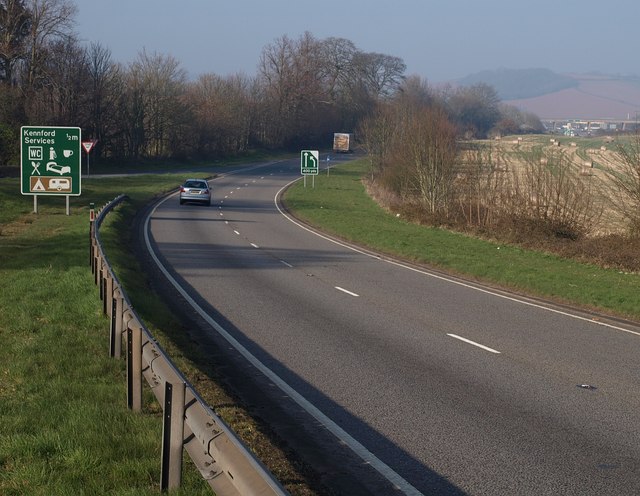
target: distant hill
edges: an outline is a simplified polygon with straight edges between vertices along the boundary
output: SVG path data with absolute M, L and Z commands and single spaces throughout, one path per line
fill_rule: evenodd
M 500 69 L 491 71 L 484 71 L 470 75 L 458 81 L 461 86 L 469 86 L 479 83 L 485 83 L 493 86 L 502 100 L 511 100 L 535 97 L 578 86 L 578 82 L 573 78 L 557 74 L 550 70 L 546 69 Z
M 491 84 L 504 102 L 538 115 L 542 119 L 588 119 L 637 120 L 640 116 L 640 78 L 636 76 L 621 76 L 598 74 L 567 74 L 561 75 L 547 69 L 501 69 L 493 71 L 485 71 L 465 77 L 456 83 L 465 86 L 481 83 Z

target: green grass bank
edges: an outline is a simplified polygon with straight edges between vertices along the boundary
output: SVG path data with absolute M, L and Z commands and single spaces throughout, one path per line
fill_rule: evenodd
M 299 218 L 336 236 L 379 252 L 479 280 L 507 289 L 528 294 L 636 320 L 640 320 L 640 275 L 609 270 L 548 254 L 490 242 L 441 229 L 415 225 L 393 215 L 378 206 L 366 193 L 361 178 L 366 172 L 366 160 L 357 160 L 331 170 L 330 175 L 322 174 L 315 178 L 315 188 L 309 180 L 305 189 L 301 180 L 290 187 L 285 194 L 285 205 Z
M 71 198 L 71 215 L 65 215 L 64 197 L 39 197 L 39 214 L 32 214 L 32 197 L 20 196 L 19 179 L 0 179 L 0 378 L 0 492 L 3 496 L 24 495 L 150 495 L 159 493 L 161 427 L 160 412 L 151 407 L 142 415 L 127 410 L 125 362 L 109 358 L 108 334 L 110 322 L 102 313 L 102 303 L 89 266 L 89 202 L 102 205 L 124 191 L 131 196 L 134 203 L 147 201 L 158 192 L 176 187 L 182 177 L 167 175 L 148 178 L 84 180 L 82 197 Z M 212 494 L 194 468 L 185 463 L 183 488 L 171 494 Z M 113 222 L 105 225 L 105 237 L 113 237 Z

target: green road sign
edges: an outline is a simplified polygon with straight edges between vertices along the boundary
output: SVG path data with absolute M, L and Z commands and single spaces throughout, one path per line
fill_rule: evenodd
M 77 127 L 46 127 L 24 126 L 21 130 L 21 191 L 23 195 L 62 195 L 77 196 L 81 194 L 81 129 Z
M 301 175 L 317 175 L 319 167 L 319 152 L 314 150 L 301 150 Z

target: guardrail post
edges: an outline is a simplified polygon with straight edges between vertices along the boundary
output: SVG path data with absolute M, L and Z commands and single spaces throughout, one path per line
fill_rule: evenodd
M 89 241 L 89 266 L 91 267 L 93 266 L 94 250 L 94 244 L 93 223 L 91 226 Z
M 112 309 L 114 296 L 115 286 L 114 274 L 109 270 L 108 275 L 109 275 L 107 287 L 107 300 L 108 304 L 107 307 L 108 311 L 107 315 L 111 316 Z
M 95 230 L 95 214 L 94 203 L 90 203 L 90 208 L 89 231 L 89 265 L 93 264 L 92 263 L 93 251 L 93 242 Z
M 138 412 L 142 411 L 142 330 L 139 325 L 127 326 L 127 396 L 128 408 Z
M 104 282 L 105 264 L 104 260 L 101 260 L 101 263 L 98 276 L 99 276 L 99 296 L 102 301 L 106 300 L 105 299 L 105 286 Z M 104 308 L 103 311 L 104 313 Z
M 113 289 L 113 279 L 110 272 L 108 267 L 105 265 L 104 271 L 105 275 L 104 280 L 104 290 L 103 313 L 108 316 L 111 309 L 111 305 Z
M 123 300 L 119 290 L 116 290 L 112 299 L 111 325 L 110 330 L 110 357 L 120 358 L 121 355 L 122 341 L 123 305 Z
M 95 253 L 93 270 L 94 276 L 94 281 L 96 285 L 98 284 L 99 280 L 99 274 L 98 276 L 99 269 L 100 257 L 101 259 L 99 250 L 96 250 Z
M 97 252 L 96 248 L 97 242 L 94 237 L 92 244 L 92 249 L 93 255 L 92 253 L 91 268 L 92 274 L 95 274 L 95 268 L 96 264 Z
M 163 418 L 163 426 L 161 472 L 161 490 L 162 492 L 180 487 L 181 483 L 184 435 L 185 399 L 186 386 L 184 382 L 174 385 L 168 381 L 165 384 Z

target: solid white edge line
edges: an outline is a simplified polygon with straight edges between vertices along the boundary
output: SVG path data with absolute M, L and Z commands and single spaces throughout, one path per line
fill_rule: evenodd
M 165 198 L 156 204 L 145 220 L 144 227 L 144 237 L 148 252 L 158 267 L 167 279 L 203 319 L 210 325 L 248 361 L 291 398 L 302 408 L 325 427 L 340 441 L 345 444 L 365 462 L 373 468 L 398 489 L 408 496 L 425 496 L 403 478 L 328 417 L 275 373 L 263 364 L 199 306 L 178 283 L 161 263 L 152 248 L 148 234 L 149 220 L 159 206 L 169 198 Z
M 500 354 L 501 352 L 491 348 L 478 343 L 465 338 L 454 334 L 447 333 L 448 336 L 472 345 L 482 349 L 489 352 L 497 354 Z
M 336 289 L 347 294 L 355 297 L 359 297 L 359 295 L 355 293 L 338 286 L 335 286 L 335 290 Z
M 328 241 L 357 253 L 418 273 L 437 279 L 513 302 L 539 309 L 596 325 L 638 336 L 640 336 L 640 332 L 635 331 L 609 323 L 592 319 L 557 309 L 503 294 L 469 284 L 437 274 L 406 265 L 400 262 L 389 259 L 383 258 L 378 255 L 364 251 L 326 236 L 309 228 L 287 215 L 280 207 L 278 203 L 278 198 L 287 187 L 300 179 L 299 177 L 283 186 L 276 194 L 274 198 L 275 205 L 280 214 L 289 221 L 300 228 Z

